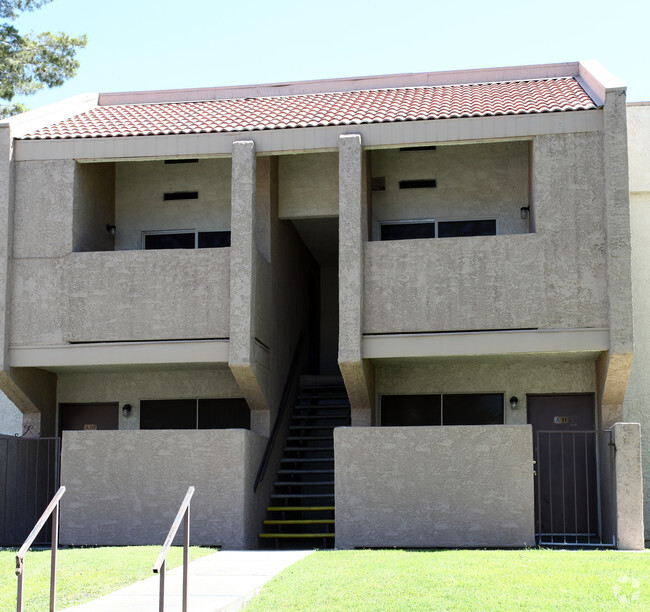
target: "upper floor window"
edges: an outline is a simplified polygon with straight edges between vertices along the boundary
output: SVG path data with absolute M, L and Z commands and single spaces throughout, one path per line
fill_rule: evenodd
M 186 230 L 180 231 L 161 231 L 143 232 L 143 249 L 147 250 L 160 249 L 188 249 L 230 247 L 231 231 L 221 231 Z
M 480 236 L 497 235 L 498 231 L 497 219 L 473 219 L 443 220 L 427 219 L 378 221 L 378 232 L 380 240 L 400 240 L 411 239 Z

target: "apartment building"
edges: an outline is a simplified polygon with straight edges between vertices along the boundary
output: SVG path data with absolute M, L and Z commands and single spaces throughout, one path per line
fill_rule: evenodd
M 7 120 L 2 127 L 1 212 L 2 389 L 42 438 L 62 436 L 59 477 L 65 486 L 60 537 L 64 544 L 132 544 L 160 542 L 188 485 L 196 486 L 192 517 L 193 541 L 230 548 L 311 541 L 344 547 L 512 547 L 548 544 L 644 548 L 641 425 L 647 426 L 646 384 L 632 377 L 637 400 L 627 395 L 634 348 L 632 269 L 625 86 L 598 64 L 589 62 L 224 88 L 87 95 Z M 637 191 L 649 191 L 645 174 Z

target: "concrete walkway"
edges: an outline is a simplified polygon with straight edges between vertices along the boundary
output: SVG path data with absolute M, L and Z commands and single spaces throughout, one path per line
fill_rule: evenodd
M 221 551 L 199 559 L 190 563 L 188 608 L 189 612 L 212 612 L 226 610 L 231 611 L 241 609 L 246 602 L 259 592 L 263 585 L 282 570 L 312 553 L 312 551 Z M 82 612 L 156 612 L 158 608 L 159 576 L 152 577 L 85 604 L 67 609 Z M 181 611 L 182 580 L 182 566 L 167 572 L 165 583 L 165 612 Z

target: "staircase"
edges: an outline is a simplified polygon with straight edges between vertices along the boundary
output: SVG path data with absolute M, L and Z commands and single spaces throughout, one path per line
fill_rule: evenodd
M 283 454 L 263 527 L 263 532 L 258 536 L 271 547 L 288 549 L 311 547 L 330 548 L 334 547 L 334 467 L 333 428 L 350 425 L 350 405 L 342 379 L 334 376 L 303 376 L 297 402 L 292 413 Z

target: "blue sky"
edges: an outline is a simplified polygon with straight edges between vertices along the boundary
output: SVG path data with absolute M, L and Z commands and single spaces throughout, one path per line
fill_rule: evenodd
M 31 109 L 81 93 L 233 85 L 369 75 L 478 68 L 596 59 L 628 85 L 628 101 L 650 101 L 650 45 L 647 39 L 650 5 L 647 0 L 592 1 L 588 3 L 469 0 L 450 2 L 399 0 L 331 0 L 323 3 L 289 0 L 243 0 L 239 2 L 212 0 L 55 0 L 50 4 L 17 20 L 18 28 L 36 31 L 47 30 L 89 35 L 88 47 L 80 53 L 81 67 L 77 76 L 62 87 L 22 99 Z

